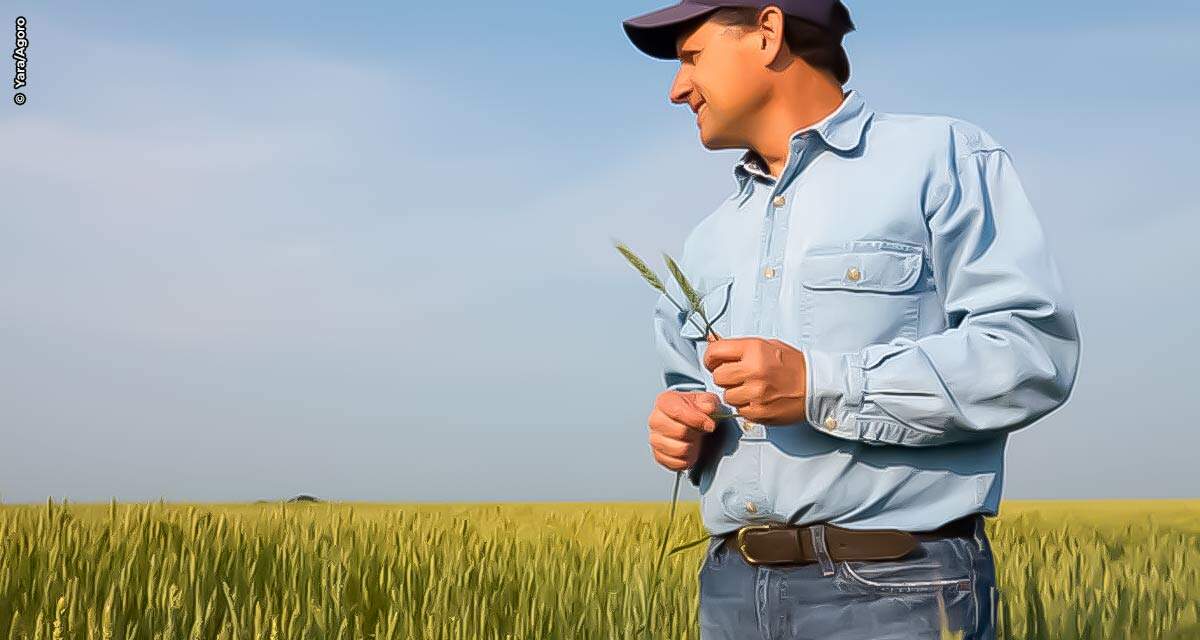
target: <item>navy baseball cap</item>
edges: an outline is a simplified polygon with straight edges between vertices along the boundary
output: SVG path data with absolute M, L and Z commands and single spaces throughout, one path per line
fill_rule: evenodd
M 625 20 L 622 24 L 626 34 L 637 48 L 651 57 L 662 59 L 677 59 L 676 42 L 681 28 L 694 20 L 725 7 L 750 7 L 760 9 L 773 5 L 779 7 L 783 14 L 803 19 L 827 30 L 833 38 L 837 38 L 854 29 L 847 10 L 840 0 L 682 0 L 677 4 Z

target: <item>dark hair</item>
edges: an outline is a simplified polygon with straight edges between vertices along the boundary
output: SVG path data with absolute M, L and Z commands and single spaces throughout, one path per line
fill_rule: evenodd
M 841 42 L 845 33 L 855 29 L 845 6 L 839 2 L 834 5 L 834 28 L 828 29 L 803 19 L 784 14 L 784 38 L 791 53 L 801 58 L 812 67 L 827 70 L 843 85 L 848 81 L 850 73 L 850 62 Z M 710 18 L 715 24 L 746 29 L 757 26 L 760 9 L 752 7 L 726 7 L 712 14 Z

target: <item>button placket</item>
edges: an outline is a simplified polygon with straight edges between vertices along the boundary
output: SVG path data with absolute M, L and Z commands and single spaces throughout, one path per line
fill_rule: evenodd
M 766 211 L 762 224 L 758 268 L 759 276 L 754 279 L 754 290 L 751 306 L 754 328 L 759 335 L 775 335 L 775 320 L 781 287 L 783 260 L 786 244 L 789 216 L 795 194 L 784 194 L 803 160 L 804 140 L 796 140 L 793 157 L 781 173 L 781 180 L 763 182 L 772 187 L 748 200 L 754 210 L 763 207 Z M 737 520 L 761 521 L 772 516 L 774 506 L 762 488 L 760 474 L 748 474 L 737 478 L 726 492 L 722 492 L 721 505 L 728 516 Z M 741 440 L 765 440 L 766 426 L 742 419 Z M 764 442 L 750 442 L 746 445 L 748 457 L 743 461 L 751 468 L 756 468 Z M 781 192 L 772 195 L 775 188 Z
M 760 276 L 758 284 L 758 299 L 756 303 L 756 330 L 761 335 L 775 335 L 776 329 L 774 323 L 781 287 L 781 274 L 789 217 L 788 197 L 783 194 L 775 195 L 765 217 L 762 238 L 761 255 L 765 257 L 760 264 Z
M 761 253 L 765 258 L 760 265 L 760 277 L 756 287 L 755 318 L 756 329 L 760 335 L 777 335 L 776 318 L 782 282 L 781 274 L 790 218 L 790 211 L 794 204 L 795 193 L 787 194 L 804 161 L 810 134 L 805 132 L 792 142 L 792 153 L 787 166 L 782 170 L 780 179 L 776 183 L 776 187 L 780 192 L 772 197 L 765 217 Z

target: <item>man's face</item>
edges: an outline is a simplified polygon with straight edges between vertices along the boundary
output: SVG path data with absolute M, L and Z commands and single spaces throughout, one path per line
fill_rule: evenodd
M 763 104 L 766 92 L 766 76 L 760 48 L 753 45 L 756 40 L 755 31 L 744 31 L 707 21 L 694 30 L 681 34 L 676 43 L 680 66 L 670 90 L 670 101 L 679 104 L 687 103 L 694 112 L 698 110 L 697 121 L 702 143 L 709 149 L 746 147 L 746 127 L 752 123 L 754 112 Z

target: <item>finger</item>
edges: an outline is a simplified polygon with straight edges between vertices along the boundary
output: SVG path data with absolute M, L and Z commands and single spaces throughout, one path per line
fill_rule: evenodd
M 682 471 L 687 469 L 688 465 L 687 461 L 662 454 L 656 451 L 653 454 L 657 462 L 661 465 L 673 471 Z
M 763 395 L 763 384 L 756 380 L 752 380 L 725 390 L 725 400 L 727 403 L 740 408 L 755 402 L 760 402 L 764 400 Z M 738 413 L 742 413 L 740 409 Z
M 686 399 L 698 410 L 710 416 L 717 411 L 720 405 L 720 400 L 716 394 L 708 392 L 691 392 L 682 396 Z
M 691 441 L 699 439 L 703 432 L 673 419 L 656 407 L 649 420 L 650 431 L 660 433 L 669 438 L 682 441 Z
M 767 416 L 770 415 L 761 404 L 755 402 L 751 402 L 739 408 L 738 414 L 746 420 L 752 422 L 763 424 L 767 423 Z
M 715 384 L 725 389 L 738 386 L 746 381 L 749 377 L 749 372 L 747 368 L 739 362 L 726 362 L 719 365 L 712 370 L 713 378 Z
M 739 385 L 725 389 L 724 401 L 735 408 L 740 415 L 741 410 L 748 401 L 749 394 L 743 386 Z
M 650 432 L 649 441 L 654 450 L 673 457 L 681 459 L 686 459 L 694 444 L 669 438 L 657 432 Z
M 704 367 L 710 371 L 723 362 L 734 362 L 741 359 L 748 340 L 727 338 L 710 342 L 706 347 L 703 361 Z
M 715 428 L 715 423 L 706 413 L 696 408 L 693 403 L 680 395 L 671 400 L 660 403 L 658 408 L 671 418 L 676 421 L 692 428 L 712 432 Z

